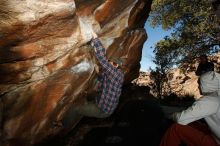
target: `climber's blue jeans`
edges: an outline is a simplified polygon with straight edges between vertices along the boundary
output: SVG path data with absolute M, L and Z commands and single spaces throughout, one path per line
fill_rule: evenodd
M 75 109 L 77 113 L 82 115 L 85 116 L 92 117 L 101 118 L 105 118 L 110 116 L 110 114 L 107 114 L 103 112 L 97 107 L 95 103 L 91 102 L 87 102 L 89 103 L 79 106 L 75 107 Z

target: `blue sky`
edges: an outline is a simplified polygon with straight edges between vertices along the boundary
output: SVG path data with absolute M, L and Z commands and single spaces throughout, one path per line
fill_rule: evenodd
M 150 67 L 154 69 L 155 68 L 155 64 L 152 61 L 154 56 L 153 51 L 154 47 L 156 43 L 157 42 L 163 38 L 171 33 L 171 29 L 170 31 L 165 31 L 160 27 L 153 28 L 150 26 L 148 20 L 145 24 L 145 27 L 144 27 L 147 33 L 148 37 L 148 38 L 144 44 L 142 52 L 142 58 L 140 64 L 141 62 L 141 71 L 148 71 Z

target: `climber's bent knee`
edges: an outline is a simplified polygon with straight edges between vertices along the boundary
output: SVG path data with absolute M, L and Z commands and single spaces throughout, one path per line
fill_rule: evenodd
M 97 104 L 91 103 L 89 103 L 85 105 L 80 107 L 80 108 L 77 109 L 77 112 L 82 115 L 85 116 L 91 117 L 102 118 L 106 118 L 110 116 L 112 114 L 107 114 L 100 110 L 96 105 Z

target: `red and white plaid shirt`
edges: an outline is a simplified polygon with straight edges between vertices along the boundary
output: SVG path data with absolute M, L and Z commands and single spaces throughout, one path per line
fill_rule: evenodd
M 104 112 L 111 115 L 116 108 L 119 102 L 119 98 L 121 94 L 122 87 L 124 79 L 124 75 L 122 71 L 121 70 L 114 67 L 110 64 L 106 58 L 106 51 L 99 39 L 95 38 L 97 39 L 92 39 L 92 46 L 96 48 L 96 57 L 100 63 L 102 67 L 102 73 L 100 77 L 99 78 L 101 94 L 100 97 L 96 98 L 96 103 L 99 108 Z

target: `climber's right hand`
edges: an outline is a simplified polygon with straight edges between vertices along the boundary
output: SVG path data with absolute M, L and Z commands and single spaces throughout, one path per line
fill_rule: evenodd
M 98 38 L 97 34 L 93 31 L 95 30 L 92 30 L 92 34 L 93 38 L 94 39 Z

